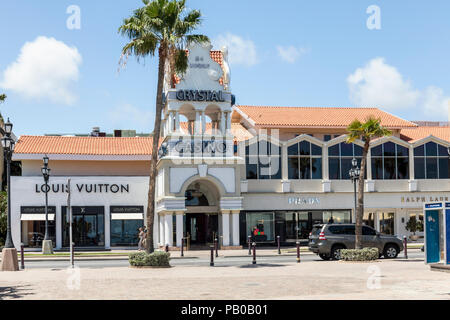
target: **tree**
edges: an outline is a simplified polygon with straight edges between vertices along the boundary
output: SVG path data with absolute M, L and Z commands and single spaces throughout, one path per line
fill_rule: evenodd
M 149 55 L 153 57 L 157 54 L 159 60 L 155 120 L 154 124 L 152 154 L 149 183 L 147 217 L 147 253 L 154 252 L 153 239 L 155 184 L 157 171 L 158 149 L 160 137 L 161 117 L 163 106 L 163 94 L 164 80 L 166 75 L 170 77 L 170 87 L 175 87 L 175 75 L 184 73 L 188 66 L 186 47 L 190 42 L 198 42 L 209 41 L 207 36 L 190 34 L 201 24 L 201 14 L 199 10 L 192 10 L 186 13 L 185 0 L 143 0 L 144 6 L 134 11 L 132 16 L 125 19 L 119 29 L 120 34 L 129 38 L 130 42 L 123 47 L 122 52 L 121 62 L 125 62 L 130 55 L 134 55 L 138 60 Z
M 6 100 L 7 96 L 4 94 L 0 94 L 0 103 L 4 102 Z
M 347 143 L 352 143 L 358 139 L 362 140 L 364 143 L 363 153 L 361 162 L 360 175 L 358 181 L 358 202 L 356 215 L 355 236 L 355 249 L 362 249 L 362 226 L 364 207 L 364 178 L 367 160 L 367 156 L 371 140 L 381 137 L 391 135 L 391 131 L 388 130 L 381 126 L 381 119 L 373 116 L 369 116 L 364 123 L 356 119 L 347 127 Z

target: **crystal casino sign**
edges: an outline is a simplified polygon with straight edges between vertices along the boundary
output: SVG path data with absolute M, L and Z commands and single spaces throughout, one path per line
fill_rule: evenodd
M 224 96 L 222 91 L 206 90 L 179 90 L 176 92 L 176 96 L 177 100 L 182 101 L 209 101 L 224 102 L 225 100 Z

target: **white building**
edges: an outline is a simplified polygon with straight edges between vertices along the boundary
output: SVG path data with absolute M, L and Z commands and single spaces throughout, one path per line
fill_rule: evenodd
M 354 200 L 353 185 L 348 176 L 352 158 L 361 159 L 363 143 L 345 144 L 346 127 L 355 118 L 363 120 L 370 114 L 380 118 L 384 126 L 392 131 L 392 135 L 371 142 L 365 185 L 365 222 L 386 233 L 408 235 L 405 226 L 411 216 L 422 219 L 422 203 L 430 201 L 449 201 L 450 193 L 449 165 L 450 127 L 426 127 L 404 120 L 378 109 L 358 108 L 297 108 L 240 106 L 234 104 L 234 96 L 230 93 L 229 68 L 220 51 L 210 51 L 210 45 L 190 47 L 188 71 L 173 89 L 165 85 L 165 103 L 158 168 L 154 233 L 154 244 L 180 248 L 182 237 L 188 237 L 191 246 L 204 246 L 218 238 L 223 247 L 236 248 L 246 243 L 249 234 L 258 242 L 274 243 L 278 234 L 284 243 L 307 238 L 313 224 L 332 221 L 336 223 L 354 221 Z M 12 228 L 14 244 L 18 247 L 22 241 L 27 247 L 40 247 L 44 222 L 43 208 L 45 188 L 40 168 L 44 154 L 50 158 L 49 216 L 52 235 L 57 249 L 68 247 L 66 211 L 67 201 L 67 180 L 71 178 L 71 201 L 74 217 L 74 239 L 78 247 L 108 248 L 136 245 L 137 228 L 146 224 L 148 183 L 152 142 L 152 137 L 92 137 L 22 136 L 18 141 L 13 159 L 22 163 L 22 176 L 12 178 Z

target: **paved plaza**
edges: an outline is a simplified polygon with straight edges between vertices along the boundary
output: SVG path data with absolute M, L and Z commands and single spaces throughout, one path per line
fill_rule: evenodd
M 265 259 L 261 258 L 255 268 L 249 260 L 234 258 L 236 263 L 225 263 L 226 257 L 218 258 L 215 268 L 207 266 L 206 252 L 199 256 L 198 263 L 186 264 L 179 264 L 180 259 L 172 259 L 174 267 L 163 269 L 139 269 L 127 267 L 124 260 L 123 266 L 101 267 L 83 267 L 72 270 L 65 267 L 28 268 L 19 272 L 4 272 L 0 274 L 0 299 L 183 299 L 207 300 L 216 299 L 228 299 L 232 300 L 251 299 L 436 299 L 450 299 L 450 273 L 430 271 L 429 266 L 424 265 L 423 258 L 418 258 L 387 260 L 382 259 L 371 263 L 361 263 L 334 261 L 322 261 L 313 255 L 304 254 L 305 260 L 299 264 L 295 263 L 295 257 L 287 256 L 272 261 L 269 254 Z

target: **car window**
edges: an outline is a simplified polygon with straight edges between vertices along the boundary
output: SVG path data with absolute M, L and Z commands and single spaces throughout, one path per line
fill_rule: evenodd
M 319 226 L 314 226 L 311 232 L 311 235 L 316 236 L 318 236 L 323 226 L 321 225 Z
M 328 227 L 328 231 L 333 234 L 345 234 L 345 226 L 341 226 L 333 225 Z
M 345 230 L 344 234 L 349 235 L 355 235 L 355 226 L 345 226 Z
M 376 231 L 373 229 L 369 227 L 365 226 L 363 226 L 362 230 L 362 234 L 365 235 L 376 235 Z

